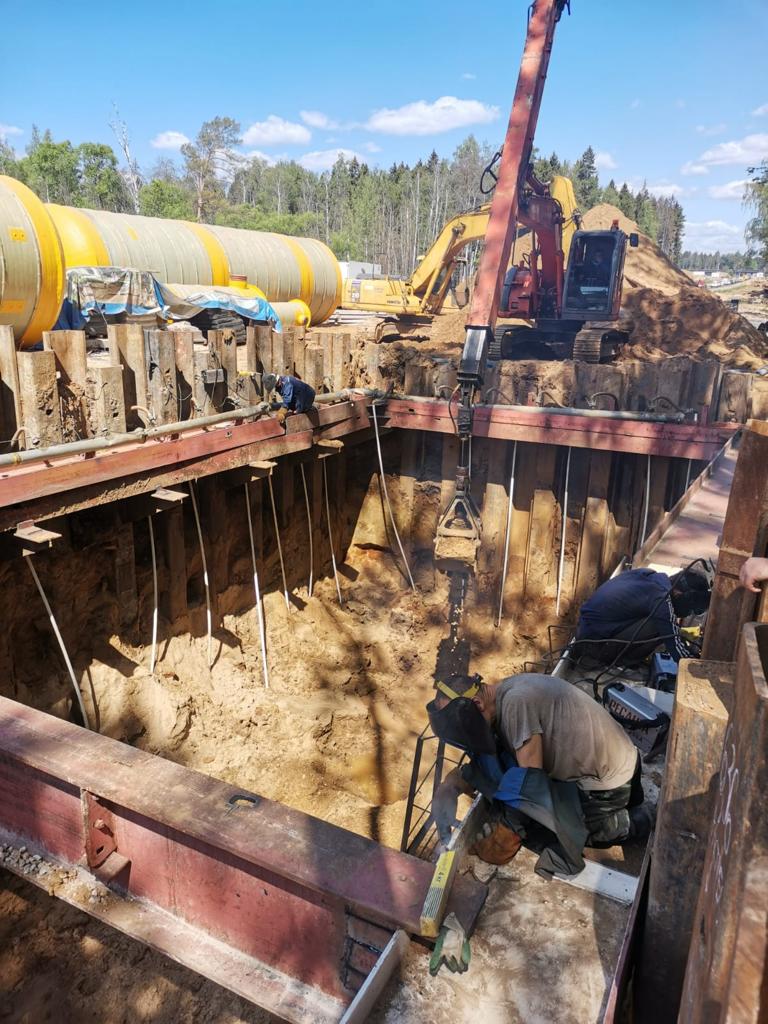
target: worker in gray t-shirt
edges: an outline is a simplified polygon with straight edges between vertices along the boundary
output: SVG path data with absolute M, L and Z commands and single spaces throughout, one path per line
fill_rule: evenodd
M 440 682 L 430 718 L 437 733 L 440 713 L 455 701 L 469 710 L 468 697 L 495 738 L 498 751 L 522 768 L 539 769 L 558 782 L 576 784 L 588 837 L 586 845 L 605 846 L 648 834 L 653 822 L 652 810 L 644 804 L 638 751 L 616 720 L 599 704 L 572 683 L 550 675 L 527 673 L 509 677 L 496 684 L 487 684 L 476 677 L 454 676 L 448 684 Z M 450 789 L 467 791 L 467 772 L 449 774 L 433 807 L 438 829 L 454 804 Z M 457 744 L 469 752 L 473 765 L 482 759 L 475 756 L 482 753 L 482 729 L 475 727 L 468 731 L 465 743 L 459 735 Z M 471 716 L 462 711 L 461 722 L 472 724 Z

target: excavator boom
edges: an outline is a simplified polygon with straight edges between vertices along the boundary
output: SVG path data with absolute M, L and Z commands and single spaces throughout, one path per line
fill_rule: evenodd
M 517 228 L 521 195 L 528 173 L 536 125 L 556 27 L 568 0 L 534 0 L 530 8 L 527 35 L 512 108 L 503 147 L 497 183 L 491 205 L 484 246 L 467 323 L 465 343 L 458 374 L 460 396 L 457 417 L 459 448 L 455 496 L 438 525 L 435 546 L 435 564 L 445 572 L 473 572 L 480 539 L 479 514 L 470 493 L 470 461 L 474 392 L 482 384 L 488 350 L 498 313 L 503 284 Z

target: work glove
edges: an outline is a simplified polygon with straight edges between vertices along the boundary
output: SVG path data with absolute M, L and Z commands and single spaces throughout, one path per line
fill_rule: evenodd
M 429 964 L 430 974 L 435 977 L 444 963 L 451 973 L 463 973 L 468 969 L 471 958 L 470 945 L 463 928 L 453 912 L 446 916 L 441 928 Z
M 460 770 L 462 779 L 474 790 L 478 791 L 489 801 L 494 799 L 494 795 L 498 787 L 496 783 L 475 763 L 470 761 L 461 766 Z
M 458 798 L 463 789 L 458 772 L 454 768 L 441 783 L 432 799 L 431 809 L 441 844 L 445 844 L 449 841 L 452 830 L 456 823 Z
M 287 418 L 289 414 L 289 410 L 285 407 L 281 407 L 278 411 L 276 417 L 280 425 L 284 425 Z
M 474 845 L 470 848 L 470 853 L 474 854 L 487 863 L 498 865 L 503 865 L 511 861 L 518 852 L 521 846 L 521 838 L 519 834 L 510 828 L 501 821 L 484 823 L 483 830 L 477 835 Z

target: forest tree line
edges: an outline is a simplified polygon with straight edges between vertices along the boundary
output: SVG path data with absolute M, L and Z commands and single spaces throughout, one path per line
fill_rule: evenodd
M 196 138 L 182 147 L 178 160 L 162 159 L 146 170 L 139 168 L 131 153 L 128 132 L 121 122 L 113 124 L 122 160 L 108 144 L 87 142 L 76 146 L 35 128 L 25 153 L 19 154 L 0 139 L 0 172 L 21 179 L 45 201 L 91 208 L 120 211 L 315 237 L 327 243 L 339 258 L 379 262 L 386 273 L 407 276 L 449 218 L 489 200 L 480 191 L 480 179 L 494 152 L 470 134 L 447 159 L 434 152 L 412 165 L 400 161 L 385 169 L 341 156 L 330 170 L 312 172 L 291 159 L 269 164 L 261 158 L 246 158 L 236 150 L 241 144 L 240 125 L 230 118 L 218 117 L 203 124 Z M 589 146 L 576 161 L 535 154 L 534 170 L 544 182 L 559 173 L 571 178 L 582 213 L 601 202 L 614 204 L 675 261 L 681 260 L 684 210 L 674 197 L 652 196 L 644 185 L 634 193 L 626 184 L 600 186 L 594 150 Z

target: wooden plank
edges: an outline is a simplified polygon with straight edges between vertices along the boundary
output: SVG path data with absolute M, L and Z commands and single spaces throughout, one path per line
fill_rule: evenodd
M 115 593 L 120 624 L 124 628 L 134 623 L 138 615 L 138 595 L 136 577 L 136 561 L 133 523 L 120 524 L 115 533 L 115 549 L 114 558 L 115 580 Z
M 162 542 L 162 553 L 166 567 L 165 586 L 161 594 L 161 606 L 165 619 L 174 626 L 183 623 L 188 614 L 187 597 L 187 572 L 184 525 L 184 510 L 181 504 L 160 513 L 156 517 Z
M 674 708 L 667 746 L 664 782 L 659 802 L 653 847 L 648 901 L 643 938 L 639 984 L 636 988 L 640 1018 L 671 1024 L 677 1019 L 695 910 L 713 813 L 725 732 L 733 699 L 733 663 L 682 661 L 679 668 Z
M 0 325 L 0 415 L 2 423 L 2 441 L 7 443 L 22 423 L 21 403 L 16 351 L 13 329 L 8 325 Z M 20 435 L 17 448 L 27 448 L 24 435 Z
M 94 437 L 125 433 L 127 429 L 123 387 L 123 368 L 119 366 L 94 366 L 88 372 L 88 381 L 87 390 L 88 394 L 89 416 Z
M 525 587 L 525 575 L 531 510 L 536 481 L 537 446 L 518 442 L 509 553 L 508 572 L 504 598 L 506 602 L 518 603 L 522 599 Z
M 324 355 L 322 347 L 311 345 L 306 347 L 305 352 L 305 379 L 316 392 L 323 391 L 323 363 Z
M 223 382 L 215 384 L 212 389 L 208 389 L 211 393 L 211 403 L 216 411 L 221 411 L 234 407 L 233 397 L 236 393 L 237 363 L 237 349 L 235 333 L 230 329 L 208 331 L 209 368 L 224 370 L 224 378 Z
M 560 509 L 552 490 L 535 489 L 532 501 L 524 586 L 525 597 L 530 600 L 552 599 L 556 596 L 557 566 L 555 536 L 560 524 Z
M 60 372 L 62 382 L 66 384 L 74 383 L 84 388 L 86 383 L 87 361 L 85 332 L 76 330 L 43 331 L 43 348 L 54 352 L 57 366 Z
M 110 355 L 110 363 L 114 365 L 119 364 L 124 367 L 124 401 L 128 428 L 132 429 L 143 425 L 143 421 L 135 407 L 140 406 L 146 407 L 148 402 L 147 387 L 147 371 L 143 330 L 140 324 L 108 325 L 108 343 Z
M 717 411 L 718 420 L 724 422 L 745 423 L 749 415 L 749 404 L 752 379 L 752 375 L 739 371 L 726 371 L 722 374 L 720 393 Z
M 747 428 L 741 441 L 722 533 L 722 539 L 703 647 L 702 656 L 710 660 L 733 660 L 741 626 L 753 617 L 756 600 L 755 594 L 740 586 L 738 576 L 742 563 L 753 554 L 764 555 L 768 547 L 768 474 L 764 471 L 768 463 L 768 435 Z
M 192 418 L 210 415 L 215 411 L 212 402 L 213 387 L 204 384 L 203 371 L 211 369 L 211 359 L 207 348 L 195 348 L 193 352 L 193 393 L 192 398 L 193 414 Z
M 306 346 L 306 327 L 297 325 L 294 329 L 294 347 L 293 351 L 294 369 L 294 374 L 302 380 L 306 380 L 306 362 L 305 358 Z
M 179 418 L 184 420 L 192 418 L 194 390 L 194 341 L 195 333 L 187 330 L 172 331 L 175 345 L 176 383 L 178 396 Z
M 26 444 L 28 448 L 45 448 L 62 442 L 62 427 L 56 376 L 55 354 L 51 351 L 43 351 L 31 352 L 17 352 L 17 361 L 22 410 L 22 417 L 26 432 Z
M 282 357 L 279 369 L 275 369 L 275 372 L 284 375 L 294 375 L 295 328 L 289 327 L 283 330 L 282 335 Z
M 764 667 L 768 662 L 768 626 L 747 623 L 741 631 L 735 677 L 734 702 L 723 744 L 715 806 L 707 847 L 700 892 L 694 919 L 679 1020 L 688 1024 L 735 1019 L 729 1012 L 728 1000 L 745 965 L 738 958 L 737 940 L 739 924 L 748 900 L 764 907 L 768 904 L 768 893 L 763 886 L 757 896 L 746 889 L 750 865 L 768 854 L 768 805 L 764 797 L 768 786 L 768 690 Z M 763 929 L 752 952 L 764 961 L 768 936 Z
M 603 548 L 609 521 L 609 511 L 607 498 L 611 464 L 611 454 L 594 451 L 590 457 L 589 474 L 576 571 L 574 598 L 576 604 L 580 605 L 599 585 L 605 577 L 603 562 Z
M 145 334 L 145 357 L 148 375 L 148 407 L 156 423 L 160 424 L 177 422 L 181 418 L 178 397 L 176 362 L 176 344 L 173 331 L 147 330 Z

